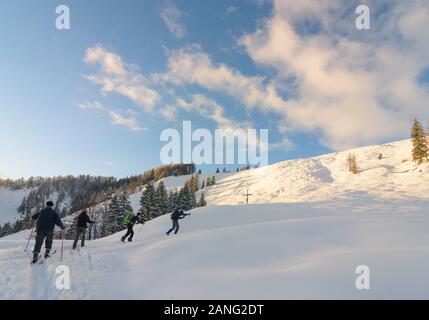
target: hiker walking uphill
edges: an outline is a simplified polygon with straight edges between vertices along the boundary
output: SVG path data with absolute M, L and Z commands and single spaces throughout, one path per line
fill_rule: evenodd
M 172 224 L 172 228 L 168 231 L 166 233 L 167 237 L 173 230 L 175 230 L 174 234 L 177 234 L 180 227 L 178 220 L 182 219 L 187 216 L 190 216 L 190 214 L 186 214 L 183 210 L 180 210 L 176 209 L 171 215 Z
M 137 215 L 136 216 L 133 212 L 129 212 L 125 218 L 124 219 L 124 223 L 126 224 L 127 228 L 127 232 L 121 239 L 121 240 L 123 243 L 128 236 L 128 241 L 131 242 L 134 235 L 133 227 L 137 222 L 141 222 L 141 213 L 137 213 Z
M 33 252 L 33 263 L 37 262 L 42 245 L 45 239 L 45 258 L 48 258 L 52 245 L 54 233 L 54 229 L 55 225 L 59 226 L 63 231 L 65 228 L 57 212 L 53 210 L 54 204 L 51 200 L 46 203 L 46 208 L 32 216 L 32 220 L 36 220 L 36 240 Z
M 88 223 L 92 224 L 96 223 L 95 222 L 91 220 L 87 214 L 86 210 L 83 210 L 78 217 L 77 223 L 76 234 L 73 245 L 73 250 L 76 249 L 79 240 L 81 237 L 81 247 L 84 247 L 85 243 L 85 239 L 87 226 Z

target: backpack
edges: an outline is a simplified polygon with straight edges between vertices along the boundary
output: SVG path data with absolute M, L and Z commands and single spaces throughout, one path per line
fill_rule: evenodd
M 127 224 L 131 224 L 132 222 L 132 220 L 134 217 L 135 216 L 133 212 L 129 212 L 124 219 L 124 223 Z
M 174 220 L 178 220 L 180 216 L 180 215 L 184 213 L 183 210 L 176 210 L 178 211 L 174 211 L 171 215 L 171 219 Z
M 177 220 L 180 213 L 181 212 L 177 210 L 175 211 L 171 214 L 171 219 L 173 220 Z

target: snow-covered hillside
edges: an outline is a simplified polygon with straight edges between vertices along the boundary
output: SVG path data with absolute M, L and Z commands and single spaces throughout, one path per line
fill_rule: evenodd
M 0 187 L 0 225 L 1 225 L 7 222 L 13 222 L 17 220 L 19 216 L 17 210 L 21 203 L 23 198 L 28 195 L 31 191 L 31 189 L 21 190 L 12 190 L 4 187 Z
M 270 166 L 238 173 L 219 181 L 214 187 L 207 188 L 206 201 L 211 204 L 236 204 L 245 203 L 245 195 L 247 188 L 252 195 L 248 198 L 250 203 L 301 202 L 323 201 L 333 199 L 349 199 L 357 198 L 364 201 L 368 198 L 403 199 L 421 198 L 429 199 L 429 167 L 427 163 L 417 166 L 411 159 L 411 140 L 404 140 L 387 144 L 370 146 L 342 152 L 334 153 L 312 158 L 286 161 L 277 163 Z M 355 175 L 349 172 L 347 166 L 347 157 L 350 152 L 356 155 L 360 173 Z M 382 159 L 377 158 L 382 154 Z
M 229 206 L 211 206 L 194 210 L 192 216 L 182 220 L 180 235 L 167 237 L 164 232 L 171 226 L 168 216 L 161 217 L 136 228 L 136 242 L 123 244 L 118 240 L 122 233 L 88 243 L 80 252 L 71 252 L 71 242 L 67 241 L 63 264 L 71 268 L 71 290 L 57 290 L 55 286 L 55 269 L 60 263 L 58 254 L 43 265 L 30 266 L 29 257 L 22 250 L 26 240 L 15 240 L 25 235 L 12 236 L 0 242 L 0 299 L 220 299 L 359 298 L 363 299 L 382 298 L 429 298 L 429 281 L 426 275 L 429 265 L 429 219 L 424 207 L 429 202 L 419 203 L 398 200 L 393 202 L 374 201 L 367 203 L 266 204 Z M 366 265 L 371 269 L 371 290 L 357 290 L 355 286 L 357 265 Z M 56 241 L 54 246 L 59 247 L 61 242 Z
M 58 254 L 44 264 L 30 266 L 30 256 L 23 251 L 29 231 L 23 232 L 0 239 L 0 299 L 286 299 L 315 298 L 367 299 L 382 298 L 429 299 L 429 281 L 427 275 L 429 268 L 429 163 L 418 166 L 410 161 L 410 141 L 406 140 L 379 146 L 373 146 L 307 159 L 286 161 L 263 168 L 245 171 L 217 178 L 216 185 L 205 189 L 209 206 L 192 210 L 192 216 L 181 220 L 181 229 L 178 235 L 168 237 L 164 234 L 171 224 L 168 214 L 136 227 L 135 242 L 123 244 L 119 240 L 123 232 L 99 240 L 89 241 L 83 250 L 72 252 L 70 241 L 66 241 L 66 248 L 62 264 Z M 61 264 L 69 266 L 71 274 L 71 290 L 57 290 L 55 268 Z M 367 265 L 370 270 L 370 290 L 357 290 L 356 285 L 356 266 Z M 360 169 L 357 176 L 347 171 L 346 160 L 350 151 L 356 155 Z M 166 185 L 171 188 L 181 187 L 187 177 L 165 179 Z M 251 194 L 249 205 L 243 204 L 247 188 Z M 139 194 L 134 194 L 134 207 L 138 202 Z M 55 240 L 55 247 L 60 247 L 60 242 Z

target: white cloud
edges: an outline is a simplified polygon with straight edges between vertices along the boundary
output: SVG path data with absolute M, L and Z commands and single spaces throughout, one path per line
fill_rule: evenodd
M 163 9 L 161 13 L 161 17 L 169 30 L 174 36 L 178 38 L 182 38 L 184 37 L 186 33 L 186 29 L 182 22 L 181 21 L 183 14 L 175 5 L 171 4 L 167 4 Z
M 106 161 L 104 164 L 107 166 L 113 166 L 113 163 L 109 161 Z
M 228 6 L 225 13 L 226 13 L 227 16 L 237 11 L 238 9 L 238 7 L 231 5 L 232 6 Z
M 177 113 L 177 109 L 175 106 L 171 105 L 168 105 L 166 106 L 160 110 L 160 113 L 163 118 L 169 121 L 173 121 L 176 120 Z
M 349 15 L 343 13 L 344 7 L 342 1 L 322 1 L 307 0 L 303 1 L 275 1 L 273 17 L 266 21 L 264 25 L 251 34 L 244 36 L 241 40 L 251 58 L 257 63 L 269 66 L 278 72 L 279 76 L 285 78 L 292 76 L 296 78 L 297 90 L 295 98 L 286 101 L 284 111 L 287 122 L 284 130 L 300 130 L 307 131 L 317 129 L 322 131 L 321 142 L 335 149 L 341 149 L 377 141 L 377 140 L 402 134 L 408 131 L 410 118 L 414 116 L 428 116 L 426 102 L 429 96 L 416 82 L 416 77 L 429 62 L 429 55 L 422 56 L 420 52 L 422 48 L 429 48 L 428 43 L 424 41 L 424 20 L 429 19 L 428 4 L 418 1 L 411 1 L 404 5 L 399 1 L 390 2 L 394 7 L 384 29 L 372 30 L 365 38 L 355 30 Z M 299 32 L 299 24 L 309 17 L 318 20 L 320 30 L 312 35 Z M 416 62 L 423 57 L 425 61 Z M 377 8 L 372 5 L 373 13 Z
M 244 35 L 239 42 L 256 64 L 271 68 L 276 74 L 270 79 L 259 76 L 247 76 L 225 64 L 212 62 L 212 58 L 195 45 L 170 52 L 167 72 L 157 77 L 178 86 L 197 85 L 210 90 L 226 93 L 248 108 L 255 108 L 278 115 L 278 127 L 286 137 L 291 132 L 318 133 L 321 144 L 336 149 L 342 149 L 376 142 L 387 138 L 402 137 L 408 132 L 410 121 L 414 116 L 425 118 L 429 116 L 427 105 L 429 92 L 417 83 L 418 76 L 429 64 L 429 46 L 426 22 L 429 18 L 429 3 L 417 0 L 407 2 L 382 0 L 371 6 L 372 11 L 380 14 L 378 19 L 373 19 L 373 29 L 362 33 L 354 28 L 354 15 L 344 10 L 353 8 L 338 0 L 278 0 L 273 2 L 273 14 L 260 24 L 254 32 Z M 306 25 L 310 20 L 317 26 L 315 31 Z M 383 15 L 382 8 L 390 10 Z M 377 20 L 383 22 L 377 25 Z
M 158 92 L 149 86 L 149 81 L 139 72 L 136 66 L 125 63 L 120 56 L 111 52 L 100 46 L 96 46 L 87 49 L 84 60 L 88 64 L 98 64 L 100 69 L 98 74 L 85 76 L 92 82 L 102 86 L 102 92 L 106 94 L 114 92 L 130 99 L 148 112 L 152 112 L 155 106 L 160 99 Z
M 132 115 L 127 117 L 120 114 L 110 109 L 109 114 L 112 121 L 112 124 L 117 125 L 123 126 L 134 132 L 146 131 L 149 129 L 140 127 L 136 118 Z
M 250 108 L 255 107 L 262 103 L 271 103 L 278 106 L 281 101 L 271 83 L 266 84 L 264 78 L 259 76 L 248 77 L 224 64 L 214 64 L 209 56 L 201 50 L 200 46 L 196 45 L 192 45 L 181 49 L 170 52 L 168 63 L 168 69 L 167 73 L 155 76 L 160 81 L 167 81 L 179 86 L 196 84 L 208 89 L 212 90 L 225 92 L 235 97 L 246 106 Z
M 96 101 L 92 102 L 87 102 L 86 100 L 86 102 L 78 104 L 78 107 L 83 110 L 91 110 L 102 111 L 104 108 L 102 104 L 100 102 Z
M 189 112 L 196 112 L 206 119 L 209 119 L 216 123 L 217 128 L 225 130 L 225 135 L 233 135 L 235 130 L 240 129 L 248 130 L 249 129 L 255 129 L 249 121 L 237 121 L 225 116 L 225 108 L 214 100 L 202 94 L 193 94 L 188 101 L 181 98 L 177 99 L 176 104 L 180 107 Z M 260 147 L 268 149 L 272 146 L 269 144 L 267 145 L 256 136 L 249 135 L 247 141 L 248 147 Z M 291 148 L 292 144 L 286 137 L 282 142 L 274 144 L 279 149 L 281 146 Z M 258 128 L 262 130 L 266 128 Z
M 280 142 L 272 143 L 269 144 L 269 148 L 272 150 L 291 150 L 295 148 L 295 146 L 292 141 L 291 141 L 287 138 L 283 138 Z
M 115 125 L 120 125 L 125 127 L 132 131 L 136 132 L 146 130 L 148 129 L 143 128 L 138 125 L 138 121 L 137 119 L 138 113 L 131 109 L 124 110 L 121 112 L 127 115 L 125 116 L 121 115 L 120 113 L 116 112 L 111 109 L 103 106 L 100 102 L 97 101 L 93 102 L 86 102 L 78 104 L 79 108 L 83 110 L 91 110 L 99 112 L 107 113 L 111 119 L 111 123 Z M 108 165 L 108 161 L 104 164 Z
M 195 111 L 203 117 L 211 120 L 215 122 L 218 128 L 226 129 L 228 128 L 233 129 L 247 127 L 251 126 L 246 122 L 238 122 L 226 117 L 224 114 L 224 108 L 215 101 L 202 94 L 193 94 L 188 102 L 184 99 L 180 98 L 176 101 L 177 105 L 185 110 L 190 111 Z

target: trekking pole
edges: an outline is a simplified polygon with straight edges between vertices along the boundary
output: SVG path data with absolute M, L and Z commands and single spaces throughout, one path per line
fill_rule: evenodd
M 33 224 L 33 226 L 31 230 L 30 236 L 29 237 L 24 251 L 26 252 L 28 248 L 29 243 L 31 239 L 35 226 L 35 224 Z
M 64 236 L 64 230 L 61 230 L 62 239 L 61 250 L 61 256 L 60 260 L 62 263 L 63 254 L 63 250 Z

